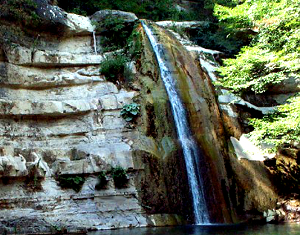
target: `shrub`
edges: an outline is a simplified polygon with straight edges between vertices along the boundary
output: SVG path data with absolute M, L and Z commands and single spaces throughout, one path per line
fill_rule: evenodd
M 106 174 L 104 171 L 101 171 L 98 176 L 97 179 L 98 177 L 98 182 L 95 186 L 95 189 L 98 190 L 106 188 L 108 181 Z
M 106 9 L 110 9 L 126 11 L 135 13 L 139 18 L 150 19 L 157 21 L 158 20 L 175 19 L 182 18 L 186 17 L 185 13 L 181 12 L 176 9 L 172 0 L 143 0 L 145 1 L 137 0 L 113 0 L 115 1 L 107 0 L 73 0 L 71 1 L 59 0 L 58 5 L 67 11 L 86 15 L 90 15 L 99 10 Z
M 132 104 L 124 105 L 121 111 L 121 116 L 128 122 L 134 121 L 136 119 L 140 112 L 140 105 L 135 103 L 130 103 Z
M 136 27 L 132 32 L 128 39 L 125 47 L 125 52 L 126 50 L 127 56 L 131 59 L 135 59 L 135 60 L 139 59 L 141 54 L 142 48 L 142 41 L 141 34 Z
M 133 25 L 129 24 L 128 24 L 122 19 L 112 15 L 110 15 L 105 18 L 103 22 L 95 23 L 96 27 L 96 31 L 101 33 L 101 43 L 103 52 L 111 51 L 123 48 L 126 44 L 127 39 L 130 35 L 133 29 Z
M 142 45 L 141 38 L 141 34 L 136 27 L 131 33 L 127 39 L 128 32 L 125 33 L 126 38 L 121 39 L 125 45 L 122 53 L 114 53 L 104 59 L 100 66 L 100 73 L 104 75 L 107 80 L 119 85 L 123 83 L 129 87 L 134 77 L 131 69 L 129 65 L 131 60 L 135 60 L 138 61 L 140 57 L 141 53 Z M 121 44 L 118 45 L 121 46 Z
M 252 91 L 256 93 L 261 93 L 266 92 L 269 86 L 280 82 L 286 78 L 286 76 L 281 69 L 281 65 L 274 60 L 275 54 L 268 51 L 260 48 L 256 46 L 257 47 L 244 47 L 239 55 L 234 59 L 229 59 L 225 60 L 223 66 L 219 70 L 221 77 L 216 84 L 232 90 L 235 93 L 242 94 L 249 91 Z
M 32 0 L 0 0 L 0 18 L 5 18 L 10 21 L 13 20 L 21 24 L 23 24 L 27 26 L 36 26 L 40 23 L 40 19 L 38 15 L 36 14 L 37 4 Z
M 244 47 L 235 59 L 229 59 L 224 61 L 224 66 L 219 70 L 222 77 L 218 83 L 236 93 L 242 93 L 250 90 L 256 93 L 262 93 L 267 91 L 269 86 L 279 82 L 289 77 L 294 77 L 299 78 L 300 66 L 298 62 L 300 55 L 300 30 L 299 32 L 300 23 L 298 19 L 300 14 L 300 9 L 296 0 L 267 1 L 254 0 L 248 1 L 232 9 L 223 7 L 216 8 L 216 13 L 225 28 L 232 32 L 237 28 L 250 27 L 255 28 L 259 32 L 252 40 L 250 46 Z
M 61 176 L 61 175 L 57 177 L 57 181 L 58 181 L 60 186 L 63 188 L 70 188 L 74 190 L 75 192 L 79 192 L 81 190 L 83 183 L 84 185 L 85 179 L 85 178 L 78 176 Z
M 108 81 L 119 84 L 120 83 L 124 81 L 124 73 L 126 66 L 127 68 L 128 59 L 125 55 L 121 54 L 114 54 L 114 55 L 106 57 L 100 66 L 100 73 L 104 75 Z
M 254 131 L 250 133 L 252 139 L 258 143 L 263 142 L 274 145 L 273 152 L 284 145 L 290 145 L 294 142 L 300 142 L 300 95 L 289 99 L 289 103 L 282 105 L 278 107 L 278 112 L 264 116 L 262 119 L 251 119 L 249 123 L 254 127 Z
M 197 44 L 203 47 L 221 51 L 226 53 L 229 55 L 233 55 L 237 53 L 243 45 L 247 45 L 249 42 L 248 37 L 243 40 L 237 37 L 238 29 L 233 32 L 222 25 L 212 22 L 204 22 L 203 24 L 195 29 L 190 29 L 189 35 L 191 40 Z
M 122 188 L 126 186 L 128 182 L 128 176 L 125 169 L 119 166 L 115 168 L 112 168 L 112 177 L 114 181 L 115 186 L 118 188 Z

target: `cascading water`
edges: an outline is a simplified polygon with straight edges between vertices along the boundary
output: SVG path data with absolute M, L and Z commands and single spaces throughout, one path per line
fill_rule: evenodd
M 189 185 L 193 200 L 193 205 L 195 220 L 195 224 L 209 224 L 209 217 L 205 199 L 204 194 L 203 185 L 203 181 L 200 173 L 199 158 L 200 157 L 199 150 L 192 136 L 192 134 L 188 124 L 187 115 L 184 106 L 176 89 L 175 81 L 173 79 L 171 71 L 168 69 L 167 62 L 164 58 L 163 48 L 161 44 L 158 43 L 150 28 L 142 21 L 142 24 L 151 44 L 155 54 L 160 68 L 160 73 L 166 89 L 171 105 L 173 115 L 179 140 L 182 146 L 188 178 Z
M 97 46 L 96 35 L 95 31 L 93 31 L 93 35 L 94 49 L 95 55 L 97 55 Z

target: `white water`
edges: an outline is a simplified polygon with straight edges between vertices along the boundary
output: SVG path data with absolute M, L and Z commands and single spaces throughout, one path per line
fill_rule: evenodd
M 189 184 L 191 192 L 193 199 L 193 204 L 195 220 L 195 224 L 209 224 L 209 219 L 208 212 L 204 196 L 203 187 L 203 181 L 200 175 L 199 168 L 199 157 L 200 157 L 198 148 L 193 138 L 188 124 L 187 117 L 184 106 L 176 89 L 175 82 L 170 71 L 167 66 L 167 61 L 164 60 L 164 54 L 162 45 L 157 43 L 157 41 L 150 28 L 142 21 L 142 24 L 148 37 L 156 56 L 159 65 L 160 71 L 161 76 L 168 94 L 172 109 L 174 119 L 179 140 L 180 140 L 183 150 L 187 172 Z
M 94 49 L 95 55 L 97 55 L 97 43 L 96 38 L 95 31 L 93 31 L 93 35 Z

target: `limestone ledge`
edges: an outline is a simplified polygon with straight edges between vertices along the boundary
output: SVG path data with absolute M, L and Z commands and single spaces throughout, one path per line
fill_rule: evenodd
M 49 51 L 45 50 L 45 51 L 31 49 L 20 46 L 16 46 L 15 48 L 6 49 L 6 54 L 8 62 L 16 65 L 20 65 L 43 66 L 61 66 L 59 67 L 68 66 L 91 65 L 99 65 L 103 59 L 103 55 L 85 54 L 76 54 L 69 52 Z
M 26 226 L 27 232 L 30 227 L 35 225 L 37 220 L 43 220 L 44 224 L 38 229 L 43 230 L 47 230 L 47 226 L 54 225 L 58 227 L 64 227 L 74 231 L 81 229 L 107 229 L 125 227 L 139 227 L 147 225 L 145 215 L 138 202 L 137 195 L 134 185 L 130 183 L 127 188 L 121 189 L 116 189 L 110 184 L 107 190 L 95 191 L 95 186 L 98 181 L 95 176 L 89 176 L 86 180 L 80 192 L 76 193 L 71 189 L 61 189 L 54 179 L 46 178 L 42 183 L 42 187 L 46 190 L 39 192 L 29 192 L 25 190 L 20 181 L 15 184 L 3 186 L 0 195 L 2 199 L 0 202 L 1 211 L 0 220 L 11 221 L 17 221 L 25 217 L 29 219 L 34 218 L 36 219 L 31 221 L 30 226 Z M 18 195 L 15 195 L 15 189 L 19 190 Z M 11 195 L 11 197 L 6 196 Z
M 137 93 L 133 91 L 126 91 L 124 90 L 118 91 L 116 87 L 113 83 L 107 82 L 101 82 L 101 83 L 81 85 L 79 86 L 63 87 L 41 90 L 14 89 L 8 88 L 0 88 L 0 100 L 7 100 L 13 102 L 11 103 L 18 102 L 25 102 L 30 102 L 34 103 L 39 102 L 53 102 L 57 101 L 66 102 L 71 102 L 67 100 L 79 101 L 80 100 L 87 102 L 89 100 L 93 100 L 92 103 L 98 103 L 94 100 L 98 99 L 101 109 L 106 110 L 110 110 L 121 109 L 124 105 L 132 102 L 132 100 Z M 49 103 L 44 105 L 49 106 Z
M 103 129 L 96 132 L 92 132 L 87 135 L 82 135 L 56 136 L 48 136 L 45 138 L 31 138 L 26 136 L 26 133 L 23 137 L 5 136 L 0 137 L 0 145 L 4 148 L 9 148 L 20 149 L 26 151 L 32 150 L 33 151 L 46 152 L 50 151 L 51 155 L 59 155 L 59 153 L 63 154 L 71 149 L 72 149 L 80 144 L 84 144 L 93 143 L 98 146 L 108 145 L 121 142 L 132 143 L 132 133 L 125 129 L 109 129 L 107 130 Z
M 73 67 L 67 68 L 46 68 L 26 67 L 2 62 L 0 65 L 0 84 L 8 87 L 12 87 L 28 89 L 43 89 L 62 86 L 67 86 L 87 84 L 91 84 L 99 82 L 104 82 L 105 80 L 100 74 L 98 66 L 89 66 L 82 68 Z M 117 91 L 116 86 L 113 91 Z
M 8 100 L 0 99 L 0 115 L 13 115 L 11 116 L 18 115 L 32 115 L 55 116 L 62 116 L 71 114 L 75 114 L 89 112 L 93 110 L 97 110 L 98 99 L 84 100 L 76 100 L 54 101 L 39 101 L 17 100 L 12 101 Z
M 105 95 L 107 95 L 119 93 L 114 84 L 106 82 L 101 83 L 89 84 L 85 84 L 77 86 L 60 87 L 49 89 L 39 89 L 35 90 L 31 89 L 30 90 L 26 89 L 18 89 L 4 88 L 0 88 L 0 98 L 13 101 L 13 100 L 17 100 L 46 101 L 53 101 L 76 100 L 84 100 L 94 98 L 99 98 Z M 133 97 L 133 92 L 131 96 L 125 93 L 121 93 L 117 96 L 121 99 L 125 96 Z
M 98 182 L 98 179 L 96 175 L 91 175 L 87 176 L 83 185 L 81 189 L 77 194 L 73 189 L 67 188 L 61 188 L 56 180 L 52 177 L 48 177 L 44 178 L 41 182 L 41 186 L 43 190 L 33 192 L 29 190 L 24 187 L 24 181 L 15 181 L 5 185 L 1 185 L 2 189 L 0 193 L 0 204 L 9 204 L 9 201 L 13 203 L 18 204 L 24 203 L 24 198 L 28 200 L 28 205 L 39 202 L 41 203 L 49 201 L 49 204 L 54 203 L 54 204 L 58 201 L 76 200 L 87 199 L 104 198 L 112 196 L 113 197 L 126 197 L 128 198 L 137 197 L 138 192 L 137 192 L 134 184 L 133 179 L 136 175 L 136 171 L 135 173 L 130 173 L 129 181 L 125 188 L 117 188 L 115 187 L 112 179 L 110 178 L 106 189 L 96 190 L 95 187 Z M 14 188 L 18 189 L 19 194 L 15 194 Z M 55 205 L 58 207 L 60 205 Z
M 17 148 L 13 146 L 6 146 L 1 148 L 0 165 L 0 179 L 2 176 L 11 177 L 17 177 L 26 176 L 30 171 L 30 167 L 35 164 L 41 169 L 40 176 L 51 176 L 57 174 L 73 175 L 84 174 L 93 174 L 105 170 L 109 170 L 113 167 L 120 166 L 126 169 L 134 169 L 135 167 L 132 158 L 131 142 L 126 143 L 126 140 L 119 140 L 112 143 L 99 144 L 95 143 L 77 143 L 77 145 L 71 146 L 70 145 L 64 148 L 49 149 L 51 148 L 35 149 L 34 147 L 28 148 Z
M 100 128 L 98 124 L 95 122 L 93 114 L 88 115 L 72 116 L 61 118 L 49 118 L 36 120 L 31 118 L 21 120 L 8 118 L 0 119 L 0 135 L 3 139 L 8 138 L 19 138 L 23 137 L 28 138 L 37 138 L 41 139 L 43 137 L 55 137 L 53 136 L 61 137 L 69 135 L 77 135 L 86 133 L 90 132 L 94 132 Z
M 30 116 L 24 119 L 25 116 L 15 116 L 19 118 L 10 120 L 8 115 L 5 119 L 0 119 L 0 136 L 3 138 L 1 142 L 7 139 L 12 139 L 16 140 L 18 137 L 21 142 L 21 140 L 27 143 L 26 138 L 32 138 L 32 140 L 42 140 L 44 139 L 51 140 L 51 137 L 56 138 L 54 137 L 61 138 L 65 136 L 77 136 L 89 134 L 91 136 L 99 135 L 100 139 L 104 131 L 118 131 L 120 134 L 126 126 L 126 122 L 120 115 L 120 110 L 114 111 L 103 111 L 101 114 L 93 113 L 81 115 L 81 114 L 66 116 L 46 116 L 45 114 L 37 121 L 38 116 L 34 117 Z M 24 118 L 21 121 L 20 118 Z
M 28 176 L 33 169 L 35 172 L 35 176 L 38 177 L 50 176 L 51 175 L 51 171 L 46 162 L 35 153 L 32 153 L 32 161 L 26 163 L 26 159 L 21 155 L 12 157 L 13 156 L 0 156 L 0 178 L 5 177 L 10 177 L 8 178 L 27 176 Z
M 134 164 L 133 164 L 131 147 L 124 143 L 116 143 L 112 145 L 108 145 L 104 147 L 99 147 L 91 145 L 86 145 L 78 146 L 75 153 L 78 158 L 84 157 L 84 159 L 74 160 L 72 161 L 68 158 L 60 158 L 55 161 L 52 166 L 53 171 L 59 174 L 85 174 L 99 172 L 103 170 L 109 170 L 113 167 L 120 166 L 126 169 L 134 169 Z
M 26 161 L 23 156 L 18 156 L 14 157 L 10 156 L 1 156 L 0 159 L 0 178 L 4 176 L 9 177 L 7 176 L 14 177 L 18 177 L 27 175 L 28 173 L 25 163 L 26 163 Z

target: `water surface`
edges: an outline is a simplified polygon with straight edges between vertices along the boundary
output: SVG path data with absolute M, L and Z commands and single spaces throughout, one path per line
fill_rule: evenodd
M 300 224 L 282 224 L 278 225 L 268 224 L 266 225 L 261 225 L 253 226 L 249 225 L 231 226 L 190 226 L 174 227 L 152 228 L 140 228 L 126 229 L 112 230 L 92 232 L 88 235 L 300 235 Z

